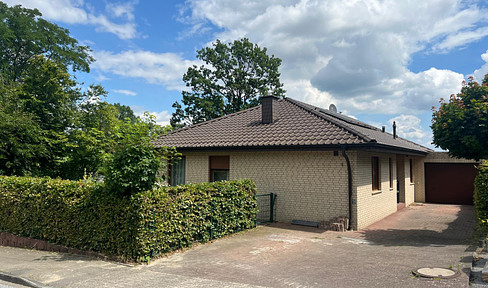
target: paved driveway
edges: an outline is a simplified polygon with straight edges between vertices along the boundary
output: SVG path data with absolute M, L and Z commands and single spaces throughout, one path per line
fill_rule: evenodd
M 467 287 L 468 275 L 463 272 L 458 278 L 446 280 L 429 280 L 412 277 L 411 270 L 422 267 L 450 267 L 461 270 L 464 266 L 463 259 L 469 252 L 468 246 L 475 223 L 473 206 L 435 205 L 410 206 L 359 232 L 325 232 L 311 228 L 279 224 L 259 227 L 253 230 L 229 237 L 154 261 L 149 265 L 130 266 L 88 259 L 84 257 L 5 247 L 0 247 L 0 270 L 35 280 L 54 287 L 250 287 L 256 286 L 279 287 Z

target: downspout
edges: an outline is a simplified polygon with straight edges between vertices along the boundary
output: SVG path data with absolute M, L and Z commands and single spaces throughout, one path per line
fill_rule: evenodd
M 349 225 L 348 230 L 352 230 L 352 204 L 352 174 L 350 162 L 348 155 L 346 153 L 346 147 L 344 146 L 342 146 L 342 156 L 345 158 L 347 166 L 348 174 L 348 190 L 349 210 Z

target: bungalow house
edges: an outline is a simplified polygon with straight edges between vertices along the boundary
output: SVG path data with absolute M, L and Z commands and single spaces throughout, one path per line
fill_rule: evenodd
M 425 201 L 424 177 L 426 165 L 431 162 L 439 163 L 453 162 L 448 156 L 438 157 L 430 149 L 397 136 L 394 128 L 393 134 L 333 111 L 313 106 L 290 98 L 278 99 L 272 96 L 262 97 L 262 105 L 174 131 L 156 141 L 156 146 L 175 146 L 183 155 L 183 159 L 171 167 L 170 185 L 231 179 L 248 178 L 255 180 L 259 193 L 277 193 L 276 220 L 282 222 L 297 220 L 320 222 L 340 217 L 349 217 L 351 229 L 361 229 L 397 211 L 398 202 L 407 206 L 416 201 Z

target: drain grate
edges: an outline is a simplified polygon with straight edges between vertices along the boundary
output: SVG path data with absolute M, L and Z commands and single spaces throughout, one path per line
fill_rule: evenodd
M 451 269 L 447 268 L 431 267 L 429 268 L 420 268 L 413 271 L 413 273 L 417 276 L 428 278 L 433 278 L 448 279 L 456 277 L 460 275 L 460 273 Z

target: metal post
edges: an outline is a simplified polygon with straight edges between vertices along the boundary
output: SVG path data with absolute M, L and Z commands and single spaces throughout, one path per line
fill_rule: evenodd
M 213 238 L 213 199 L 211 199 L 210 204 L 211 208 L 210 206 L 210 239 L 208 240 L 212 240 Z
M 153 210 L 152 213 L 152 228 L 153 240 L 155 237 L 155 210 Z M 150 254 L 152 259 L 153 256 L 154 258 L 154 244 L 155 246 L 154 240 L 152 244 L 151 254 Z
M 270 222 L 273 223 L 274 221 L 274 193 L 270 193 Z
M 255 197 L 256 203 L 256 212 L 255 216 L 254 227 L 257 227 L 259 212 L 259 206 L 258 197 L 260 197 L 260 195 L 256 195 Z

